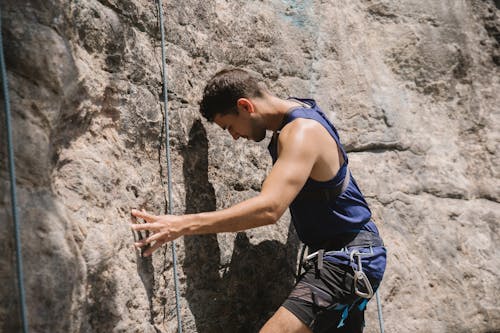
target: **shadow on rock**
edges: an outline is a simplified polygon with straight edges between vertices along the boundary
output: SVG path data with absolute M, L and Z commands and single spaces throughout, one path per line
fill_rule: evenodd
M 154 290 L 154 269 L 152 261 L 152 257 L 142 257 L 142 251 L 136 251 L 137 272 L 143 284 L 146 291 L 149 304 L 150 314 L 150 323 L 154 324 L 153 302 Z
M 245 232 L 238 233 L 234 244 L 234 248 L 230 264 L 224 267 L 220 264 L 220 250 L 216 235 L 188 236 L 184 238 L 186 257 L 183 268 L 187 278 L 187 289 L 186 296 L 191 310 L 195 318 L 197 331 L 206 333 L 217 332 L 256 332 L 280 305 L 288 294 L 294 283 L 294 274 L 298 242 L 290 229 L 287 243 L 283 244 L 275 240 L 268 240 L 255 245 L 251 244 Z M 216 199 L 214 190 L 208 180 L 208 142 L 205 129 L 198 119 L 192 126 L 188 145 L 184 151 L 184 177 L 186 181 L 186 213 L 216 210 Z

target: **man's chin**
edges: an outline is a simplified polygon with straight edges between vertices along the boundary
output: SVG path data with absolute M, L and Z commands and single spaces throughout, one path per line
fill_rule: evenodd
M 257 135 L 254 136 L 253 141 L 258 142 L 260 142 L 266 138 L 266 133 L 268 133 L 264 130 L 260 130 L 262 131 L 258 131 Z
M 252 138 L 250 139 L 256 142 L 260 142 L 265 139 L 265 134 L 264 136 L 260 136 L 257 138 Z

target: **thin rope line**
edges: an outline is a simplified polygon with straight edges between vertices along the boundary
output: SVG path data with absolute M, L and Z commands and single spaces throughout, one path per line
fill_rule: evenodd
M 17 211 L 16 178 L 12 135 L 11 122 L 10 100 L 9 99 L 7 76 L 4 56 L 3 41 L 1 30 L 1 11 L 0 13 L 0 61 L 2 84 L 4 99 L 4 106 L 6 118 L 7 141 L 8 145 L 8 153 L 10 176 L 10 185 L 12 213 L 14 224 L 17 271 L 17 276 L 19 293 L 21 316 L 23 332 L 28 333 L 28 327 L 26 306 L 25 297 L 23 268 L 19 221 Z
M 160 20 L 161 39 L 162 59 L 163 96 L 164 98 L 165 122 L 165 131 L 166 153 L 167 167 L 168 189 L 168 209 L 167 207 L 168 214 L 172 214 L 172 205 L 173 201 L 172 196 L 171 168 L 169 134 L 169 126 L 168 100 L 167 80 L 166 63 L 165 39 L 163 15 L 162 0 L 158 0 L 158 9 Z M 175 241 L 172 241 L 172 255 L 174 275 L 174 282 L 176 302 L 176 311 L 178 327 L 178 332 L 182 333 L 182 324 L 180 310 L 179 284 L 178 280 L 177 263 L 177 256 L 176 252 Z
M 377 288 L 376 294 L 375 292 L 376 296 L 377 308 L 378 312 L 379 324 L 380 332 L 383 333 L 384 333 L 384 328 L 383 319 L 381 302 L 379 294 L 379 290 Z

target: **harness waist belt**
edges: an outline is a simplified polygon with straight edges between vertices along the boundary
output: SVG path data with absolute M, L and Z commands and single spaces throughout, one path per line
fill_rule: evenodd
M 325 252 L 332 251 L 338 251 L 344 248 L 351 247 L 375 247 L 384 246 L 383 240 L 381 239 L 379 235 L 369 231 L 363 231 L 363 230 L 356 233 L 346 233 L 340 234 L 336 236 L 330 240 L 318 246 L 310 246 L 310 253 L 315 252 L 319 250 L 324 250 Z

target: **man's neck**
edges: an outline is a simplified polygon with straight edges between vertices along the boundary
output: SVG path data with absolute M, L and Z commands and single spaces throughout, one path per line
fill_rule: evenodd
M 260 114 L 265 123 L 266 129 L 273 131 L 279 130 L 282 123 L 285 117 L 289 110 L 295 107 L 299 107 L 302 105 L 294 100 L 282 99 L 273 95 L 267 94 L 255 101 L 256 106 L 258 109 Z

